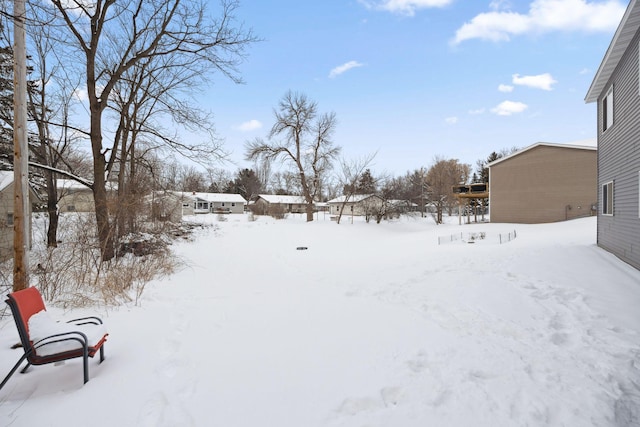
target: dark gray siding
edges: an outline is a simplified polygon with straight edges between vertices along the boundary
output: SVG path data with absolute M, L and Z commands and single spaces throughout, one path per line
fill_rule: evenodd
M 633 40 L 598 100 L 598 195 L 599 205 L 597 240 L 599 246 L 613 253 L 640 270 L 640 221 L 639 214 L 640 192 L 639 183 L 640 161 L 640 116 L 639 51 L 640 32 L 637 32 Z M 603 121 L 602 100 L 612 84 L 614 85 L 614 124 L 603 133 Z M 614 181 L 613 217 L 602 215 L 602 184 Z

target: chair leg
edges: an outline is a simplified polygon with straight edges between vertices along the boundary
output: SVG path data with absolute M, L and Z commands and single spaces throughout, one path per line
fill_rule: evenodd
M 2 389 L 9 379 L 15 372 L 19 367 L 22 362 L 26 359 L 28 355 L 25 353 L 14 366 L 9 373 L 0 384 L 0 389 Z M 27 368 L 30 365 L 28 364 Z
M 103 362 L 105 358 L 104 351 L 104 343 L 100 348 L 100 363 L 102 363 Z
M 84 380 L 84 384 L 85 384 L 89 381 L 88 364 L 88 353 L 86 347 L 84 348 L 83 361 L 83 368 Z
M 27 372 L 27 371 L 31 365 L 30 361 L 29 363 L 28 361 L 27 365 L 19 372 L 23 374 Z

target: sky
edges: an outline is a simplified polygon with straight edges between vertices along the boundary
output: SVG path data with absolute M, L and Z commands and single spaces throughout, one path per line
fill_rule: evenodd
M 432 218 L 404 217 L 378 224 L 344 216 L 339 226 L 326 215 L 308 224 L 303 215 L 291 215 L 283 220 L 237 214 L 220 216 L 213 214 L 184 218 L 210 225 L 188 240 L 181 238 L 170 245 L 174 255 L 186 265 L 170 276 L 146 283 L 138 300 L 132 288 L 130 301 L 114 308 L 95 305 L 69 310 L 47 301 L 47 311 L 54 321 L 96 315 L 102 318 L 108 333 L 103 364 L 96 357 L 89 361 L 89 382 L 83 385 L 81 360 L 31 367 L 26 374 L 15 373 L 0 392 L 0 426 L 184 427 L 193 426 L 255 427 L 260 426 L 295 427 L 408 427 L 585 426 L 616 427 L 640 425 L 640 285 L 640 272 L 596 245 L 596 216 L 544 225 L 484 223 L 459 226 L 456 217 L 446 217 L 446 224 L 436 225 Z M 12 317 L 0 318 L 0 379 L 18 362 L 21 350 L 11 348 L 19 339 Z M 75 284 L 56 288 L 60 300 L 77 299 Z M 33 259 L 45 255 L 44 239 L 34 239 Z M 61 217 L 61 230 L 73 230 L 74 214 Z M 44 222 L 34 217 L 35 235 L 44 235 Z M 64 238 L 53 256 L 63 256 L 67 242 Z M 31 321 L 31 334 L 47 326 Z M 506 242 L 507 233 L 517 231 L 515 239 Z
M 247 59 L 238 68 L 245 83 L 238 85 L 218 74 L 197 101 L 214 113 L 217 132 L 230 156 L 226 168 L 252 167 L 245 159 L 245 141 L 266 136 L 274 122 L 274 109 L 287 91 L 299 92 L 317 103 L 319 112 L 335 112 L 338 121 L 333 140 L 346 160 L 356 160 L 376 154 L 371 169 L 378 174 L 398 176 L 421 167 L 429 167 L 436 157 L 454 158 L 474 166 L 492 152 L 515 147 L 523 148 L 538 142 L 565 143 L 596 139 L 596 104 L 585 104 L 584 98 L 628 3 L 620 0 L 331 0 L 307 2 L 296 0 L 242 0 L 236 18 L 263 40 L 249 47 Z

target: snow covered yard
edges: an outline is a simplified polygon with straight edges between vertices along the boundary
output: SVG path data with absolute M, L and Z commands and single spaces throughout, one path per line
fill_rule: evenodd
M 91 313 L 102 315 L 111 334 L 105 348 L 107 359 L 102 365 L 90 360 L 90 381 L 83 386 L 80 360 L 32 368 L 27 375 L 16 374 L 0 393 L 0 426 L 94 425 L 99 426 L 276 426 L 280 427 L 543 426 L 640 426 L 640 273 L 595 246 L 595 218 L 543 225 L 484 224 L 434 226 L 432 219 L 408 219 L 376 225 L 345 217 L 339 226 L 326 217 L 307 224 L 300 216 L 278 221 L 263 216 L 253 223 L 241 214 L 219 223 L 213 214 L 193 219 L 214 222 L 215 227 L 204 229 L 195 242 L 175 244 L 174 251 L 191 265 L 168 279 L 148 284 L 139 306 L 65 313 L 53 306 L 48 309 L 57 317 Z M 0 376 L 4 376 L 19 357 L 19 352 L 8 348 L 18 340 L 12 318 L 0 323 Z M 487 233 L 479 244 L 455 243 L 438 246 L 438 237 L 462 233 Z M 517 239 L 500 246 L 491 237 L 517 230 Z

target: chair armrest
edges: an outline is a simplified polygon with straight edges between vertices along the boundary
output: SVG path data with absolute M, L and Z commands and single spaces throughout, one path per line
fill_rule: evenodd
M 32 345 L 36 355 L 46 357 L 54 356 L 57 354 L 78 350 L 88 351 L 88 338 L 83 332 L 76 331 L 65 332 L 65 333 L 56 334 L 40 339 Z M 79 346 L 71 346 L 71 347 L 60 344 L 57 349 L 55 345 L 52 349 L 46 350 L 47 346 L 52 344 L 68 342 L 69 341 L 75 341 L 79 343 Z M 43 352 L 39 353 L 41 349 Z
M 89 316 L 87 317 L 79 318 L 66 321 L 66 323 L 72 323 L 78 325 L 93 324 L 98 325 L 103 323 L 101 319 L 95 316 Z

